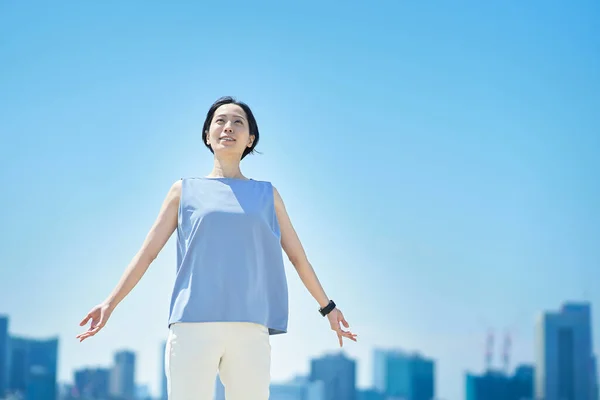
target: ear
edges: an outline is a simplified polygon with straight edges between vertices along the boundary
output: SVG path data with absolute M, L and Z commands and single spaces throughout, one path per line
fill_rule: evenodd
M 254 135 L 250 135 L 249 140 L 247 147 L 252 147 L 252 146 L 254 142 L 255 137 Z

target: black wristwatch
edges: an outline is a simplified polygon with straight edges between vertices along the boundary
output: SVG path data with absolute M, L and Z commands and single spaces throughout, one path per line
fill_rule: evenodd
M 320 314 L 324 317 L 330 313 L 336 306 L 335 302 L 332 300 L 330 300 L 328 305 L 319 309 Z

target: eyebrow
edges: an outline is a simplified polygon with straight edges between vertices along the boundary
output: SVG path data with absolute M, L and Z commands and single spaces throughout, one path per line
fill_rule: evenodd
M 234 117 L 240 118 L 245 120 L 246 119 L 242 116 L 237 114 L 233 114 Z M 225 114 L 218 114 L 220 115 L 216 115 L 216 117 L 224 117 L 228 115 Z

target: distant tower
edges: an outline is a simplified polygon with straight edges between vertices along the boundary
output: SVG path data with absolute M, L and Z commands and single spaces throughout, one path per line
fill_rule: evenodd
M 134 352 L 125 350 L 114 353 L 114 365 L 111 371 L 110 382 L 110 391 L 112 396 L 128 400 L 134 399 L 136 386 L 135 381 L 135 373 L 136 355 Z
M 510 355 L 512 342 L 510 333 L 507 331 L 504 338 L 503 357 L 504 371 L 507 375 L 509 373 L 510 363 Z
M 488 332 L 486 342 L 485 363 L 485 369 L 489 371 L 490 370 L 492 369 L 493 357 L 494 335 L 493 331 L 490 329 Z

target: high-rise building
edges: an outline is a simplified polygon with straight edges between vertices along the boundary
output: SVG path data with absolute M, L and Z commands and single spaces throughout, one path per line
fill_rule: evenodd
M 557 312 L 546 312 L 538 320 L 536 326 L 536 398 L 547 400 L 588 400 L 593 399 L 593 365 L 594 361 L 591 326 L 591 307 L 589 303 L 567 303 Z
M 152 398 L 149 385 L 145 384 L 139 384 L 141 385 L 136 385 L 136 393 L 135 398 L 138 400 L 152 400 Z
M 334 355 L 327 355 L 320 358 L 311 360 L 310 381 L 322 381 L 325 389 L 325 393 L 324 400 L 356 400 L 356 362 L 345 356 L 342 352 Z
M 533 399 L 534 373 L 533 367 L 524 365 L 518 367 L 512 377 L 503 372 L 490 370 L 481 375 L 466 374 L 466 400 L 516 400 Z
M 80 399 L 80 398 L 75 387 L 75 385 L 68 383 L 59 383 L 57 393 L 58 399 L 63 400 L 76 400 Z
M 120 351 L 115 354 L 114 359 L 114 365 L 111 372 L 110 383 L 110 389 L 111 395 L 120 399 L 121 400 L 134 400 L 136 395 L 135 372 L 135 353 L 128 351 Z
M 373 360 L 373 377 L 375 389 L 387 396 L 403 396 L 408 398 L 410 391 L 410 356 L 400 351 L 393 351 L 375 350 Z
M 269 400 L 325 400 L 325 387 L 323 381 L 311 381 L 304 377 L 297 377 L 289 382 L 276 384 L 275 383 L 270 385 L 270 395 Z
M 432 400 L 435 396 L 435 362 L 418 354 L 410 354 L 398 350 L 388 351 L 379 349 L 374 351 L 374 385 L 376 390 L 388 397 L 394 397 L 403 398 L 409 400 Z
M 7 389 L 9 372 L 8 367 L 9 369 L 8 361 L 9 363 L 9 339 L 8 326 L 9 320 L 7 316 L 0 315 L 0 398 L 3 398 L 5 393 Z
M 515 395 L 515 399 L 519 400 L 528 399 L 534 399 L 535 389 L 534 391 L 535 377 L 535 369 L 533 365 L 521 365 L 516 368 L 512 378 L 512 391 Z
M 372 389 L 367 389 L 365 390 L 359 390 L 357 393 L 357 400 L 386 400 L 386 398 L 384 394 L 376 390 Z
M 597 358 L 598 357 L 594 356 L 592 362 L 592 372 L 591 370 L 592 378 L 592 383 L 591 381 L 592 387 L 592 400 L 600 400 L 599 398 L 600 392 L 599 394 L 598 379 Z
M 304 400 L 325 400 L 325 395 L 326 395 L 324 382 L 318 380 L 316 381 L 309 381 L 303 385 L 305 385 L 305 395 Z
M 40 399 L 49 400 L 56 400 L 57 396 L 57 369 L 58 347 L 58 338 L 46 340 L 38 340 L 16 337 L 10 337 L 10 343 L 8 391 L 11 393 L 17 393 L 24 396 L 26 400 Z
M 435 363 L 433 360 L 427 359 L 419 355 L 414 355 L 412 359 L 411 370 L 412 374 L 412 400 L 430 400 L 434 399 L 435 393 Z
M 111 371 L 107 368 L 85 368 L 87 369 L 76 370 L 74 373 L 74 380 L 76 393 L 78 397 L 86 399 L 95 399 L 100 400 L 109 398 L 110 390 L 110 377 Z
M 509 393 L 510 389 L 509 378 L 504 373 L 497 371 L 488 371 L 482 375 L 466 374 L 466 400 L 507 400 L 511 399 Z
M 270 384 L 270 391 L 269 400 L 304 400 L 304 388 L 300 385 L 285 383 L 279 383 L 275 384 Z

